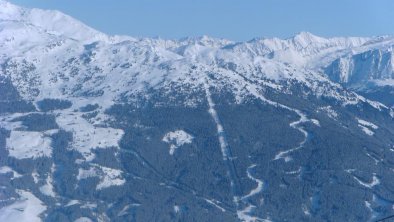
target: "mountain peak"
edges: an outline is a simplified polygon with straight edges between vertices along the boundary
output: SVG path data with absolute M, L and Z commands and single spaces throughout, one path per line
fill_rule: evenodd
M 13 5 L 11 3 L 6 0 L 0 0 L 0 4 L 1 6 L 8 5 Z
M 0 20 L 16 20 L 20 17 L 22 10 L 22 8 L 11 3 L 5 0 L 0 0 Z
M 326 39 L 315 35 L 309 32 L 301 32 L 297 34 L 292 38 L 291 38 L 293 41 L 298 43 L 302 45 L 302 46 L 306 46 L 312 43 L 317 42 L 321 42 L 325 40 L 327 40 Z
M 6 0 L 0 0 L 0 20 L 6 21 L 14 23 L 29 24 L 36 28 L 37 30 L 41 30 L 50 34 L 60 35 L 69 38 L 82 41 L 94 41 L 107 39 L 106 35 L 102 33 L 63 13 L 59 11 L 53 10 L 48 10 L 24 8 L 10 3 Z
M 302 31 L 298 33 L 293 37 L 306 38 L 321 38 L 315 35 L 310 32 L 304 31 Z

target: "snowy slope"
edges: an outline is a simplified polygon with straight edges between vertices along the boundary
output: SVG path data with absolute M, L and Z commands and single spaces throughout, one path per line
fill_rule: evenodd
M 62 13 L 58 11 L 35 9 L 29 9 L 16 6 L 10 3 L 5 0 L 0 0 L 0 20 L 3 25 L 11 26 L 16 25 L 14 26 L 22 25 L 26 27 L 30 27 L 41 30 L 47 34 L 58 35 L 82 41 L 104 40 L 107 37 L 105 35 Z
M 391 78 L 393 63 L 391 57 L 391 50 L 394 40 L 388 37 L 364 38 L 322 38 L 306 32 L 300 33 L 289 39 L 255 39 L 248 42 L 237 43 L 226 40 L 210 38 L 206 36 L 199 38 L 188 38 L 179 40 L 141 39 L 136 39 L 125 37 L 107 36 L 60 12 L 36 9 L 28 9 L 19 7 L 2 0 L 0 13 L 1 47 L 2 52 L 1 59 L 2 63 L 6 62 L 3 75 L 7 74 L 17 68 L 21 72 L 29 72 L 26 81 L 37 81 L 39 91 L 43 94 L 57 96 L 61 93 L 54 90 L 43 89 L 43 85 L 59 88 L 63 86 L 67 89 L 76 87 L 77 83 L 73 82 L 88 78 L 106 78 L 105 82 L 117 83 L 118 75 L 123 80 L 127 78 L 127 83 L 137 84 L 138 88 L 142 82 L 146 82 L 150 85 L 156 85 L 165 78 L 173 81 L 191 79 L 183 74 L 167 74 L 169 68 L 188 70 L 192 65 L 226 69 L 232 71 L 247 73 L 249 75 L 257 70 L 259 77 L 277 81 L 285 79 L 295 79 L 299 81 L 324 81 L 319 73 L 324 73 L 323 67 L 329 70 L 328 77 L 337 82 L 349 82 L 353 80 L 384 79 Z M 143 70 L 155 73 L 155 77 L 135 75 L 144 69 L 144 65 L 150 70 Z M 58 72 L 65 72 L 63 80 L 59 80 Z M 309 80 L 305 79 L 309 72 L 316 72 Z M 95 80 L 94 87 L 106 88 Z M 76 73 L 76 69 L 86 71 L 84 75 Z M 40 70 L 40 77 L 35 76 L 34 70 Z M 18 88 L 23 88 L 25 84 L 22 79 Z M 92 77 L 91 71 L 96 72 L 96 77 Z M 120 89 L 120 94 L 129 89 Z M 363 62 L 366 58 L 370 58 L 368 63 Z M 129 67 L 136 64 L 140 67 Z M 25 89 L 31 94 L 31 89 Z M 361 60 L 362 66 L 357 64 Z M 129 79 L 134 76 L 135 80 Z
M 22 8 L 4 0 L 0 0 L 0 93 L 0 106 L 0 134 L 0 154 L 7 158 L 0 158 L 0 183 L 5 190 L 0 197 L 0 219 L 7 220 L 46 219 L 72 221 L 90 220 L 107 221 L 111 219 L 151 221 L 166 216 L 162 221 L 189 220 L 201 217 L 196 212 L 208 212 L 219 221 L 266 221 L 290 218 L 289 214 L 297 212 L 297 220 L 325 221 L 322 203 L 323 194 L 338 191 L 330 186 L 341 180 L 348 187 L 361 185 L 367 199 L 357 202 L 358 212 L 368 209 L 371 213 L 357 219 L 374 218 L 382 208 L 392 211 L 394 202 L 380 200 L 378 194 L 387 192 L 391 178 L 384 159 L 391 154 L 393 127 L 391 123 L 394 113 L 388 106 L 360 95 L 346 87 L 368 88 L 371 82 L 377 85 L 394 85 L 392 50 L 394 38 L 388 36 L 367 38 L 351 37 L 323 38 L 304 31 L 288 39 L 254 39 L 247 42 L 237 42 L 205 36 L 171 40 L 106 35 L 58 11 Z M 302 193 L 302 198 L 294 199 L 298 205 L 282 213 L 278 203 L 290 204 L 294 194 Z M 153 210 L 149 207 L 153 204 L 169 207 L 171 213 Z M 345 193 L 357 196 L 358 186 Z M 354 220 L 344 211 L 342 220 Z M 316 172 L 320 176 L 315 180 L 310 175 Z M 301 188 L 308 191 L 286 193 Z M 341 134 L 351 139 L 344 142 Z
M 369 40 L 361 38 L 338 38 L 326 39 L 307 33 L 300 33 L 293 38 L 284 40 L 272 39 L 254 40 L 250 42 L 240 43 L 206 37 L 185 39 L 177 41 L 154 39 L 119 39 L 96 32 L 82 24 L 59 12 L 24 9 L 2 1 L 4 7 L 2 11 L 3 24 L 1 34 L 4 40 L 1 46 L 3 67 L 2 74 L 10 78 L 24 98 L 31 100 L 53 97 L 57 98 L 90 94 L 95 95 L 100 94 L 109 102 L 106 107 L 111 105 L 111 101 L 119 99 L 121 95 L 139 93 L 149 88 L 168 87 L 173 84 L 193 86 L 201 89 L 204 72 L 215 72 L 214 75 L 221 76 L 225 82 L 239 92 L 244 83 L 234 83 L 240 74 L 252 80 L 277 88 L 280 81 L 298 81 L 312 88 L 318 81 L 328 85 L 325 89 L 328 93 L 344 102 L 348 100 L 359 101 L 355 96 L 334 95 L 338 86 L 331 83 L 318 69 L 307 69 L 317 56 L 325 57 L 329 53 L 359 46 Z M 38 18 L 45 18 L 47 13 L 56 13 L 56 20 L 49 25 L 44 22 L 40 22 Z M 192 70 L 202 70 L 191 75 Z

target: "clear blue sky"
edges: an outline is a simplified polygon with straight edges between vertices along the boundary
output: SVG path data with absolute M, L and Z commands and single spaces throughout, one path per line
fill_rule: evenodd
M 80 20 L 92 27 L 108 34 L 122 34 L 140 37 L 180 38 L 187 36 L 197 36 L 206 35 L 240 41 L 248 40 L 257 37 L 289 37 L 301 31 L 308 31 L 321 36 L 357 36 L 394 35 L 394 0 L 9 0 L 13 3 L 23 6 L 59 10 Z

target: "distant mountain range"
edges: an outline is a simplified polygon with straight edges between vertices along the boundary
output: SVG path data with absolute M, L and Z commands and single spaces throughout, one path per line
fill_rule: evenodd
M 0 221 L 296 221 L 373 221 L 394 214 L 394 111 L 394 64 L 393 55 L 394 37 L 384 36 L 367 38 L 355 37 L 322 38 L 304 31 L 288 39 L 254 39 L 247 42 L 237 42 L 205 36 L 172 40 L 105 35 L 58 11 L 25 8 L 0 0 Z

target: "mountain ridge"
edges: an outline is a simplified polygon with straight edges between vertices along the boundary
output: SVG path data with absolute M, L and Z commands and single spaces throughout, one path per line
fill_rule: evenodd
M 388 36 L 365 38 L 351 37 L 321 38 L 305 31 L 287 39 L 256 39 L 245 42 L 237 42 L 205 36 L 172 40 L 105 35 L 59 12 L 21 8 L 0 0 L 0 23 L 0 220 L 73 221 L 243 221 L 372 221 L 394 213 L 393 175 L 394 117 L 392 96 L 380 97 L 392 88 L 372 88 L 369 84 L 377 81 L 390 82 L 393 38 Z M 42 20 L 49 15 L 55 17 L 54 22 Z M 353 85 L 361 85 L 362 90 L 355 90 Z
M 94 42 L 101 42 L 101 45 L 109 45 L 125 44 L 133 47 L 146 48 L 146 53 L 153 54 L 160 52 L 165 58 L 168 54 L 170 61 L 178 55 L 188 59 L 199 60 L 204 63 L 216 60 L 226 60 L 221 56 L 234 54 L 242 60 L 243 58 L 245 64 L 251 63 L 245 60 L 264 60 L 271 63 L 279 63 L 288 64 L 300 70 L 305 69 L 318 73 L 322 73 L 335 82 L 344 83 L 334 74 L 326 73 L 329 68 L 334 66 L 338 58 L 345 62 L 348 57 L 379 48 L 383 50 L 389 50 L 394 44 L 394 38 L 388 36 L 367 38 L 355 37 L 339 37 L 327 38 L 319 37 L 307 32 L 301 32 L 290 38 L 284 39 L 273 38 L 269 39 L 265 38 L 255 39 L 245 42 L 235 42 L 228 40 L 211 38 L 207 36 L 185 38 L 178 40 L 169 40 L 145 38 L 137 39 L 125 36 L 109 36 L 97 31 L 62 13 L 57 11 L 21 8 L 3 0 L 1 4 L 5 5 L 0 11 L 0 18 L 3 24 L 2 32 L 3 40 L 3 51 L 11 55 L 20 51 L 24 54 L 23 48 L 30 49 L 48 42 L 52 42 L 50 47 L 69 41 L 76 41 L 86 45 L 93 43 L 99 46 Z M 43 20 L 47 17 L 56 18 L 49 23 Z M 385 76 L 389 76 L 393 69 L 388 69 Z M 345 76 L 352 71 L 347 71 L 339 76 Z M 385 61 L 377 61 L 391 63 L 392 59 Z M 43 52 L 49 49 L 39 49 Z M 388 66 L 386 63 L 379 66 Z M 350 77 L 342 77 L 343 80 Z M 278 79 L 277 75 L 272 78 Z M 4 61 L 6 56 L 2 55 Z M 341 68 L 332 68 L 339 70 Z
M 19 34 L 19 36 L 30 36 L 28 41 L 23 37 L 18 41 L 18 33 L 27 31 L 24 26 L 15 29 L 11 29 L 11 32 L 7 32 L 7 25 L 3 25 L 2 35 L 6 40 L 2 47 L 4 51 L 11 55 L 20 51 L 25 57 L 24 61 L 28 63 L 33 67 L 40 64 L 46 66 L 46 63 L 39 62 L 38 58 L 42 57 L 41 61 L 49 61 L 56 57 L 56 51 L 63 54 L 68 54 L 62 52 L 68 48 L 66 47 L 81 48 L 72 53 L 83 53 L 73 57 L 85 57 L 90 60 L 94 57 L 93 50 L 104 51 L 111 47 L 117 48 L 126 46 L 134 53 L 143 49 L 145 54 L 146 58 L 141 57 L 141 62 L 152 56 L 162 60 L 161 63 L 169 61 L 185 62 L 185 65 L 195 61 L 209 66 L 212 61 L 217 65 L 224 62 L 229 64 L 233 64 L 244 69 L 251 69 L 246 67 L 256 66 L 262 68 L 266 72 L 264 77 L 275 81 L 288 78 L 294 78 L 283 72 L 281 66 L 285 67 L 290 62 L 291 66 L 297 70 L 296 73 L 303 73 L 309 56 L 320 52 L 319 47 L 327 48 L 327 44 L 330 46 L 337 45 L 342 49 L 343 45 L 361 45 L 371 39 L 354 38 L 344 39 L 340 38 L 338 44 L 338 38 L 326 39 L 315 36 L 310 33 L 303 32 L 292 38 L 284 40 L 274 39 L 264 39 L 262 44 L 252 45 L 248 42 L 242 43 L 235 43 L 224 40 L 210 38 L 206 36 L 194 38 L 189 38 L 179 41 L 170 40 L 152 39 L 145 38 L 140 40 L 129 38 L 112 41 L 110 37 L 105 37 L 95 40 L 96 33 L 87 40 L 83 39 L 81 43 L 74 42 L 73 38 L 65 35 L 66 39 L 54 33 L 48 33 L 49 28 L 43 32 L 39 30 L 32 34 Z M 36 10 L 28 13 L 28 9 L 21 9 L 11 4 L 4 1 L 6 5 L 15 11 L 26 10 L 27 19 L 21 19 L 24 21 L 36 17 L 41 18 L 45 16 L 31 16 L 28 14 L 34 14 L 47 13 L 47 11 Z M 302 81 L 306 80 L 304 74 L 298 74 L 294 77 Z M 45 69 L 52 73 L 58 72 L 56 67 L 48 70 L 49 66 Z M 268 63 L 270 68 L 265 68 L 261 67 L 261 62 Z M 308 48 L 312 43 L 324 45 L 315 47 Z M 320 79 L 321 74 L 313 74 L 315 79 Z M 110 67 L 97 67 L 102 70 L 110 70 Z M 7 60 L 11 62 L 4 53 L 3 56 L 3 61 Z M 32 76 L 30 78 L 39 79 L 44 76 Z M 65 23 L 70 20 L 74 23 L 79 24 L 72 19 L 65 19 Z M 50 56 L 52 58 L 46 58 L 50 53 L 55 53 Z M 52 64 L 57 64 L 61 61 L 53 61 Z M 314 72 L 319 73 L 321 70 L 310 70 Z M 275 41 L 273 45 L 270 49 L 271 41 Z M 30 55 L 35 62 L 29 60 Z M 7 72 L 3 67 L 2 73 Z M 299 63 L 293 61 L 295 57 Z M 45 74 L 41 68 L 41 75 Z M 45 85 L 52 85 L 48 81 Z M 64 24 L 62 27 L 71 26 Z M 97 48 L 103 45 L 103 49 Z M 46 46 L 42 47 L 44 41 Z M 76 26 L 77 30 L 81 25 Z M 32 39 L 37 39 L 37 43 Z M 23 51 L 24 47 L 28 51 Z M 20 56 L 16 54 L 14 58 Z M 20 84 L 27 85 L 25 82 Z M 25 89 L 30 91 L 33 89 Z M 87 41 L 93 44 L 86 43 Z

